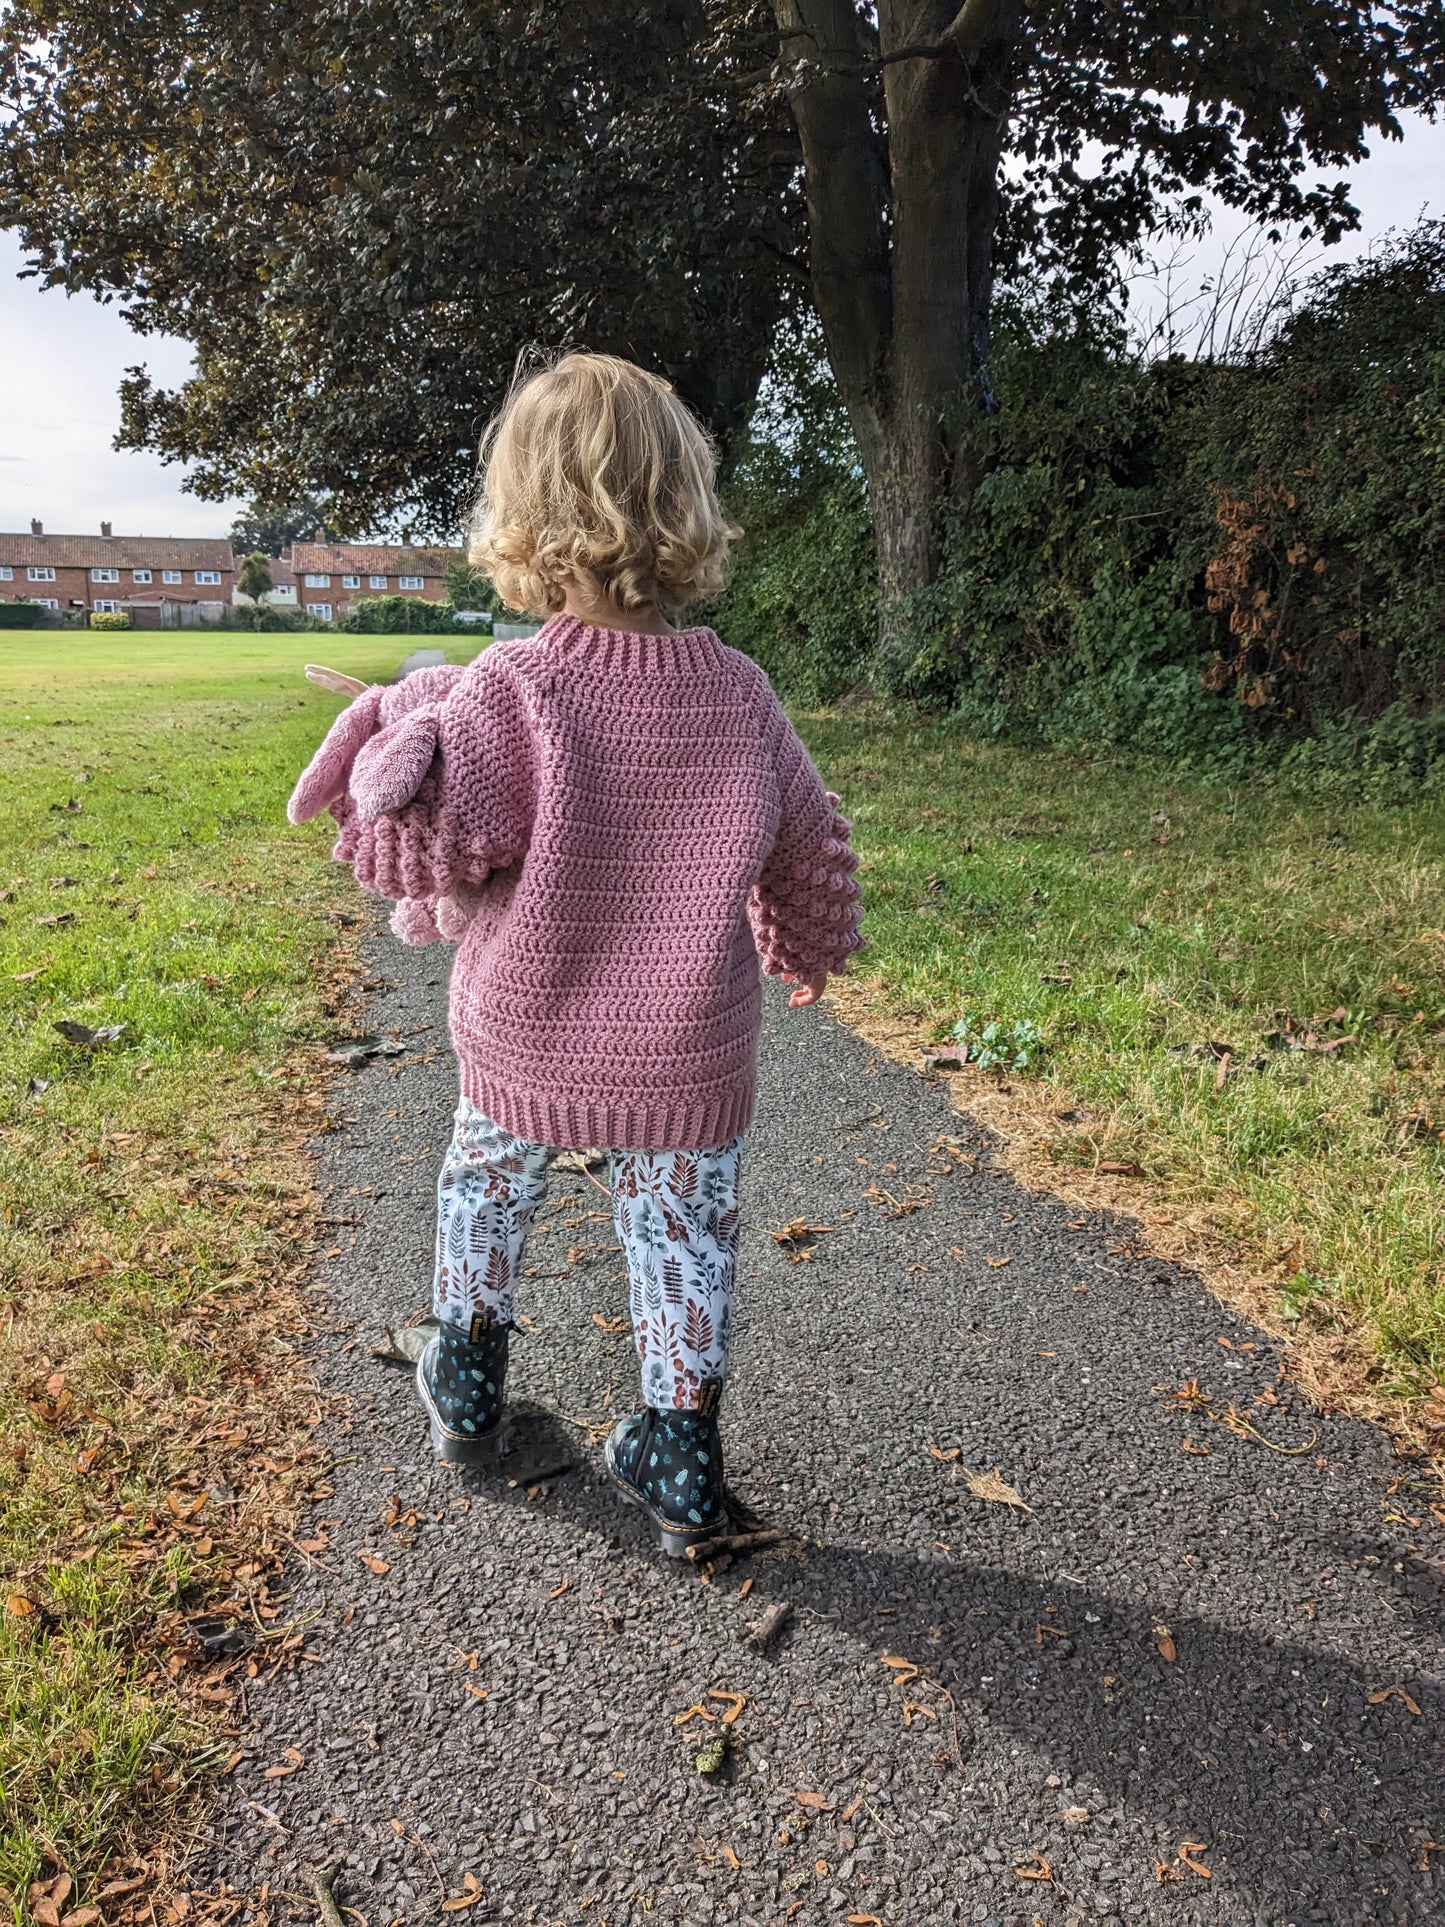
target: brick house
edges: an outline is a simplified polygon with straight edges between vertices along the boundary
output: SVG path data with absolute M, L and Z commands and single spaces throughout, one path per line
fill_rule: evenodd
M 0 600 L 38 602 L 53 609 L 78 613 L 128 611 L 137 627 L 159 627 L 179 623 L 218 620 L 232 599 L 236 565 L 230 542 L 224 539 L 114 537 L 109 523 L 102 523 L 100 536 L 45 534 L 42 523 L 32 520 L 30 534 L 0 533 Z
M 320 620 L 332 620 L 349 612 L 361 597 L 400 594 L 438 602 L 445 598 L 445 572 L 466 557 L 463 550 L 456 548 L 314 541 L 293 543 L 288 557 L 296 585 L 298 605 Z

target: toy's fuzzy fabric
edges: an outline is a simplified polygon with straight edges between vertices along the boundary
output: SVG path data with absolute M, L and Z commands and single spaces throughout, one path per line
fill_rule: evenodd
M 558 616 L 532 638 L 490 646 L 469 669 L 424 669 L 391 690 L 367 690 L 339 717 L 291 799 L 293 821 L 329 806 L 340 828 L 335 851 L 365 886 L 399 901 L 392 926 L 406 942 L 460 941 L 451 987 L 451 1024 L 465 1098 L 506 1129 L 537 1143 L 626 1149 L 711 1149 L 745 1131 L 752 1114 L 760 1003 L 759 970 L 803 977 L 840 970 L 861 942 L 859 893 L 847 827 L 758 667 L 703 627 L 663 637 L 600 629 Z

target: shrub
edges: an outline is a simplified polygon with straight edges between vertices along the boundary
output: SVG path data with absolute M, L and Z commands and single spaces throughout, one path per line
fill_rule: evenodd
M 0 602 L 0 629 L 32 629 L 40 627 L 51 612 L 38 603 L 28 602 Z
M 412 633 L 425 634 L 454 634 L 453 607 L 449 601 L 435 602 L 412 596 L 394 594 L 360 598 L 350 613 L 339 618 L 333 626 L 338 630 L 349 633 L 384 634 Z
M 129 611 L 90 611 L 88 618 L 88 627 L 94 631 L 114 632 L 129 630 L 133 627 L 133 617 Z

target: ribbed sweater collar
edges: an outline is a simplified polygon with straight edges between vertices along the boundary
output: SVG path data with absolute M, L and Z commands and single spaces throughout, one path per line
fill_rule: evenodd
M 715 634 L 707 627 L 690 628 L 670 635 L 651 635 L 592 626 L 564 614 L 551 617 L 537 634 L 536 642 L 559 654 L 597 668 L 624 674 L 656 674 L 681 671 L 698 671 L 716 667 L 721 661 L 721 646 Z

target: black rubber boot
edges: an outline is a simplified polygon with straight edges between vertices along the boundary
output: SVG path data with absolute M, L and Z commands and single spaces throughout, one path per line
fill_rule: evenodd
M 475 1463 L 491 1459 L 504 1411 L 505 1379 L 508 1357 L 508 1327 L 483 1321 L 486 1314 L 476 1314 L 468 1325 L 441 1322 L 418 1360 L 416 1381 L 420 1399 L 429 1417 L 432 1444 L 439 1459 L 446 1462 Z
M 658 1532 L 663 1551 L 670 1557 L 684 1557 L 689 1547 L 727 1532 L 728 1517 L 724 1497 L 723 1461 L 716 1412 L 718 1384 L 703 1386 L 709 1409 L 697 1411 L 658 1410 L 650 1407 L 621 1421 L 607 1441 L 604 1458 L 611 1477 L 628 1501 L 646 1511 Z

